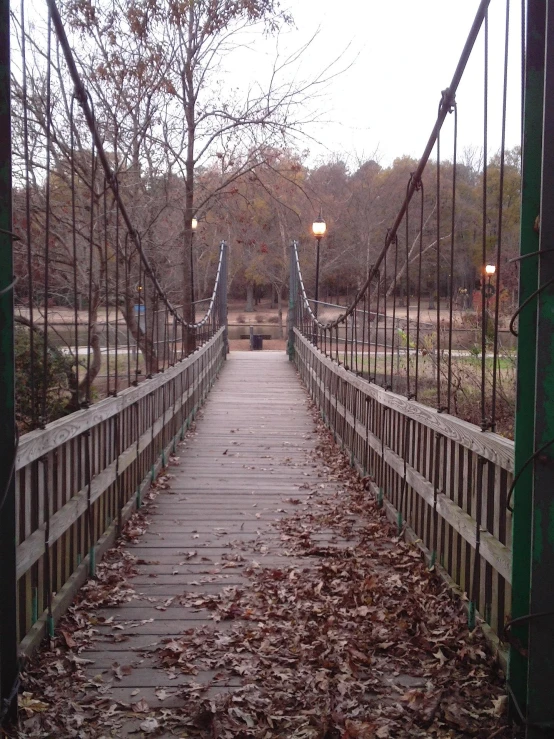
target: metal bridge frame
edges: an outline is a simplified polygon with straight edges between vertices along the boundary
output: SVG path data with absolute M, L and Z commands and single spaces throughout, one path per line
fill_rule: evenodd
M 554 702 L 552 698 L 554 683 L 554 591 L 552 580 L 554 568 L 554 499 L 553 495 L 554 437 L 554 85 L 554 0 L 527 0 L 527 15 L 524 97 L 522 196 L 520 251 L 520 300 L 515 460 L 516 485 L 514 495 L 512 621 L 509 628 L 511 647 L 508 683 L 514 719 L 524 722 L 528 739 L 554 735 Z
M 14 476 L 16 445 L 15 420 L 14 369 L 13 288 L 12 226 L 11 189 L 11 117 L 10 94 L 10 23 L 9 0 L 0 0 L 0 457 L 0 647 L 0 726 L 4 719 L 14 719 L 17 715 L 18 665 L 16 627 L 15 533 L 15 481 Z

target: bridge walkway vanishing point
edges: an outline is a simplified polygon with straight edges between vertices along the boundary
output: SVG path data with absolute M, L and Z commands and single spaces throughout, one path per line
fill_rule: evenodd
M 25 678 L 29 699 L 38 698 L 49 707 L 24 721 L 22 736 L 31 736 L 39 724 L 63 736 L 297 737 L 422 736 L 455 736 L 467 730 L 476 736 L 512 736 L 501 715 L 503 688 L 479 630 L 469 636 L 462 607 L 422 562 L 418 550 L 400 541 L 324 428 L 318 428 L 306 393 L 284 353 L 231 353 L 195 427 L 177 451 L 145 510 L 131 521 L 127 544 L 116 548 L 99 568 L 100 582 L 90 581 L 81 604 L 60 623 L 54 649 L 44 652 Z M 111 571 L 137 573 L 119 580 L 97 609 L 93 604 Z

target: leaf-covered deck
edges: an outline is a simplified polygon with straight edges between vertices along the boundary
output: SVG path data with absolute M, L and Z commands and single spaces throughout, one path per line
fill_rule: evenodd
M 194 428 L 158 482 L 151 502 L 133 520 L 127 532 L 128 543 L 115 549 L 99 569 L 99 579 L 88 584 L 81 602 L 60 625 L 58 638 L 25 677 L 29 708 L 23 736 L 40 736 L 41 727 L 67 737 L 157 736 L 351 739 L 377 737 L 513 736 L 503 717 L 505 695 L 480 633 L 468 634 L 463 610 L 422 562 L 419 551 L 395 539 L 395 534 L 310 408 L 308 398 L 283 352 L 232 353 Z M 45 707 L 33 711 L 32 701 L 40 699 Z
M 284 551 L 280 532 L 271 525 L 306 499 L 320 479 L 311 455 L 317 439 L 306 396 L 283 353 L 232 353 L 207 401 L 194 433 L 190 433 L 157 487 L 161 492 L 149 509 L 147 529 L 126 551 L 138 558 L 130 584 L 135 591 L 131 600 L 99 612 L 99 637 L 84 656 L 94 662 L 85 669 L 89 676 L 112 682 L 111 699 L 135 704 L 142 697 L 151 707 L 183 705 L 179 685 L 213 683 L 216 671 L 183 670 L 181 665 L 170 671 L 161 670 L 155 650 L 167 638 L 179 638 L 187 630 L 214 623 L 212 612 L 202 608 L 202 594 L 216 594 L 248 583 L 242 571 L 254 561 L 262 567 L 286 568 L 292 562 Z M 240 676 L 215 681 L 223 686 L 240 684 Z M 162 701 L 155 693 L 163 687 Z M 122 666 L 121 672 L 113 668 L 114 663 Z M 146 658 L 141 650 L 152 652 Z

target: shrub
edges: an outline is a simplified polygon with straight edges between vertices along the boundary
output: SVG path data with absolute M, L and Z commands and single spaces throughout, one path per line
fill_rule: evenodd
M 16 411 L 16 416 L 19 429 L 24 432 L 31 429 L 33 416 L 38 420 L 42 413 L 42 403 L 45 384 L 46 384 L 46 422 L 52 421 L 67 414 L 74 384 L 73 360 L 71 356 L 66 356 L 55 347 L 49 346 L 47 351 L 46 372 L 44 370 L 43 337 L 37 332 L 33 346 L 33 357 L 31 357 L 30 330 L 26 327 L 16 325 L 15 334 Z M 35 406 L 33 415 L 33 395 L 31 384 L 31 361 L 33 366 Z
M 236 322 L 239 324 L 244 324 L 246 321 L 245 317 L 243 314 L 239 314 L 236 319 Z

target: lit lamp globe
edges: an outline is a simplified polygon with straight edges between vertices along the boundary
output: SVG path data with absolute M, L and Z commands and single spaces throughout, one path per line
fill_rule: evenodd
M 325 234 L 326 230 L 326 223 L 322 218 L 320 213 L 317 219 L 313 222 L 312 227 L 312 231 L 315 237 L 319 240 Z
M 191 223 L 191 227 L 193 231 L 196 231 L 198 224 L 198 220 L 194 217 L 193 216 Z
M 317 319 L 318 312 L 319 290 L 319 279 L 320 257 L 320 241 L 326 231 L 326 224 L 322 217 L 321 210 L 317 218 L 312 225 L 312 231 L 317 240 L 316 259 L 316 270 L 315 293 L 314 315 Z
M 492 264 L 487 264 L 485 267 L 485 273 L 490 277 L 495 274 L 496 270 L 496 266 Z

